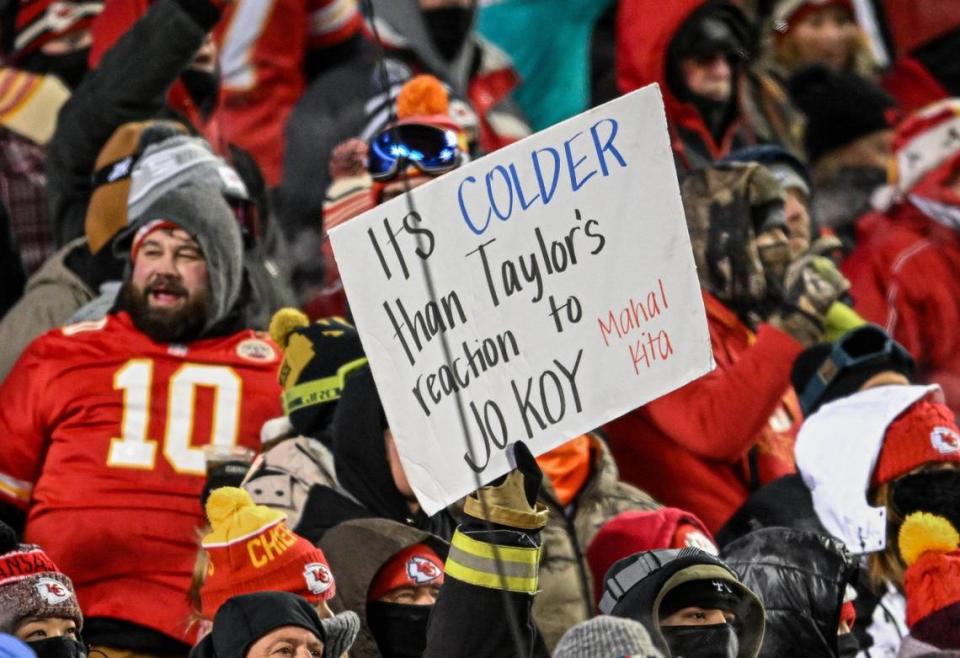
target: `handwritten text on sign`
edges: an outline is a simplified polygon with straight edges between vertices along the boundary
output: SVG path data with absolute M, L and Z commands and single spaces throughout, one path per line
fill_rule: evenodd
M 425 510 L 431 514 L 509 470 L 503 448 L 521 439 L 538 455 L 672 390 L 707 372 L 713 366 L 708 333 L 670 149 L 659 89 L 654 85 L 585 113 L 445 175 L 411 192 L 412 204 L 401 196 L 333 230 L 331 237 L 344 285 L 407 476 Z

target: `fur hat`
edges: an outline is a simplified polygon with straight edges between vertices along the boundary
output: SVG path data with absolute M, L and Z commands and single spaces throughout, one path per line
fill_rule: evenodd
M 70 579 L 58 569 L 52 560 L 39 546 L 17 543 L 15 534 L 10 527 L 0 523 L 0 633 L 13 633 L 22 619 L 29 617 L 72 619 L 76 624 L 78 631 L 82 629 L 83 617 Z

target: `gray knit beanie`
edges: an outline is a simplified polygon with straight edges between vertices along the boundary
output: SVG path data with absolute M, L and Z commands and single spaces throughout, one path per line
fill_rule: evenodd
M 221 188 L 212 184 L 191 182 L 173 189 L 167 190 L 139 215 L 131 216 L 129 224 L 119 235 L 115 242 L 115 253 L 120 257 L 128 257 L 135 237 L 139 230 L 155 220 L 172 222 L 194 237 L 199 244 L 207 264 L 210 290 L 210 311 L 204 330 L 208 330 L 228 315 L 239 299 L 243 278 L 243 247 L 241 231 L 235 215 L 225 200 Z
M 17 544 L 15 534 L 7 525 L 0 523 L 0 633 L 12 634 L 21 622 L 28 617 L 73 619 L 79 632 L 82 628 L 83 618 L 70 579 L 61 572 L 41 548 L 35 545 Z
M 656 649 L 645 627 L 638 622 L 630 619 L 601 615 L 571 627 L 563 636 L 556 647 L 553 658 L 621 658 L 625 656 L 644 658 L 663 658 L 662 654 Z

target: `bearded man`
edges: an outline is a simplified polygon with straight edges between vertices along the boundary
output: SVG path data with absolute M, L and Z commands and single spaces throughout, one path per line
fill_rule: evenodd
M 205 446 L 258 448 L 262 422 L 281 414 L 276 376 L 279 349 L 266 337 L 241 327 L 244 280 L 241 229 L 218 187 L 193 181 L 162 194 L 132 221 L 115 245 L 123 257 L 129 252 L 128 270 L 116 306 L 104 319 L 58 328 L 38 337 L 26 350 L 0 388 L 0 516 L 24 527 L 25 540 L 41 545 L 73 580 L 86 620 L 85 639 L 109 656 L 186 656 L 193 638 L 188 631 L 189 612 L 187 596 L 196 549 L 196 531 L 204 523 L 198 500 L 205 477 Z

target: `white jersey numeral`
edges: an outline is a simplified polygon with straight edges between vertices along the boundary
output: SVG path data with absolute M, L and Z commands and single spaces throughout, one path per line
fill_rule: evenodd
M 163 455 L 177 473 L 202 475 L 206 469 L 203 449 L 193 445 L 196 387 L 206 387 L 214 390 L 210 438 L 207 443 L 227 447 L 235 445 L 237 440 L 242 389 L 242 379 L 230 367 L 192 364 L 184 364 L 170 377 L 168 387 L 167 414 L 163 443 Z M 133 359 L 118 370 L 114 378 L 114 388 L 123 391 L 123 414 L 121 424 L 122 438 L 112 438 L 107 462 L 110 467 L 152 470 L 155 465 L 157 441 L 148 438 L 150 404 L 153 382 L 153 361 L 145 359 Z

